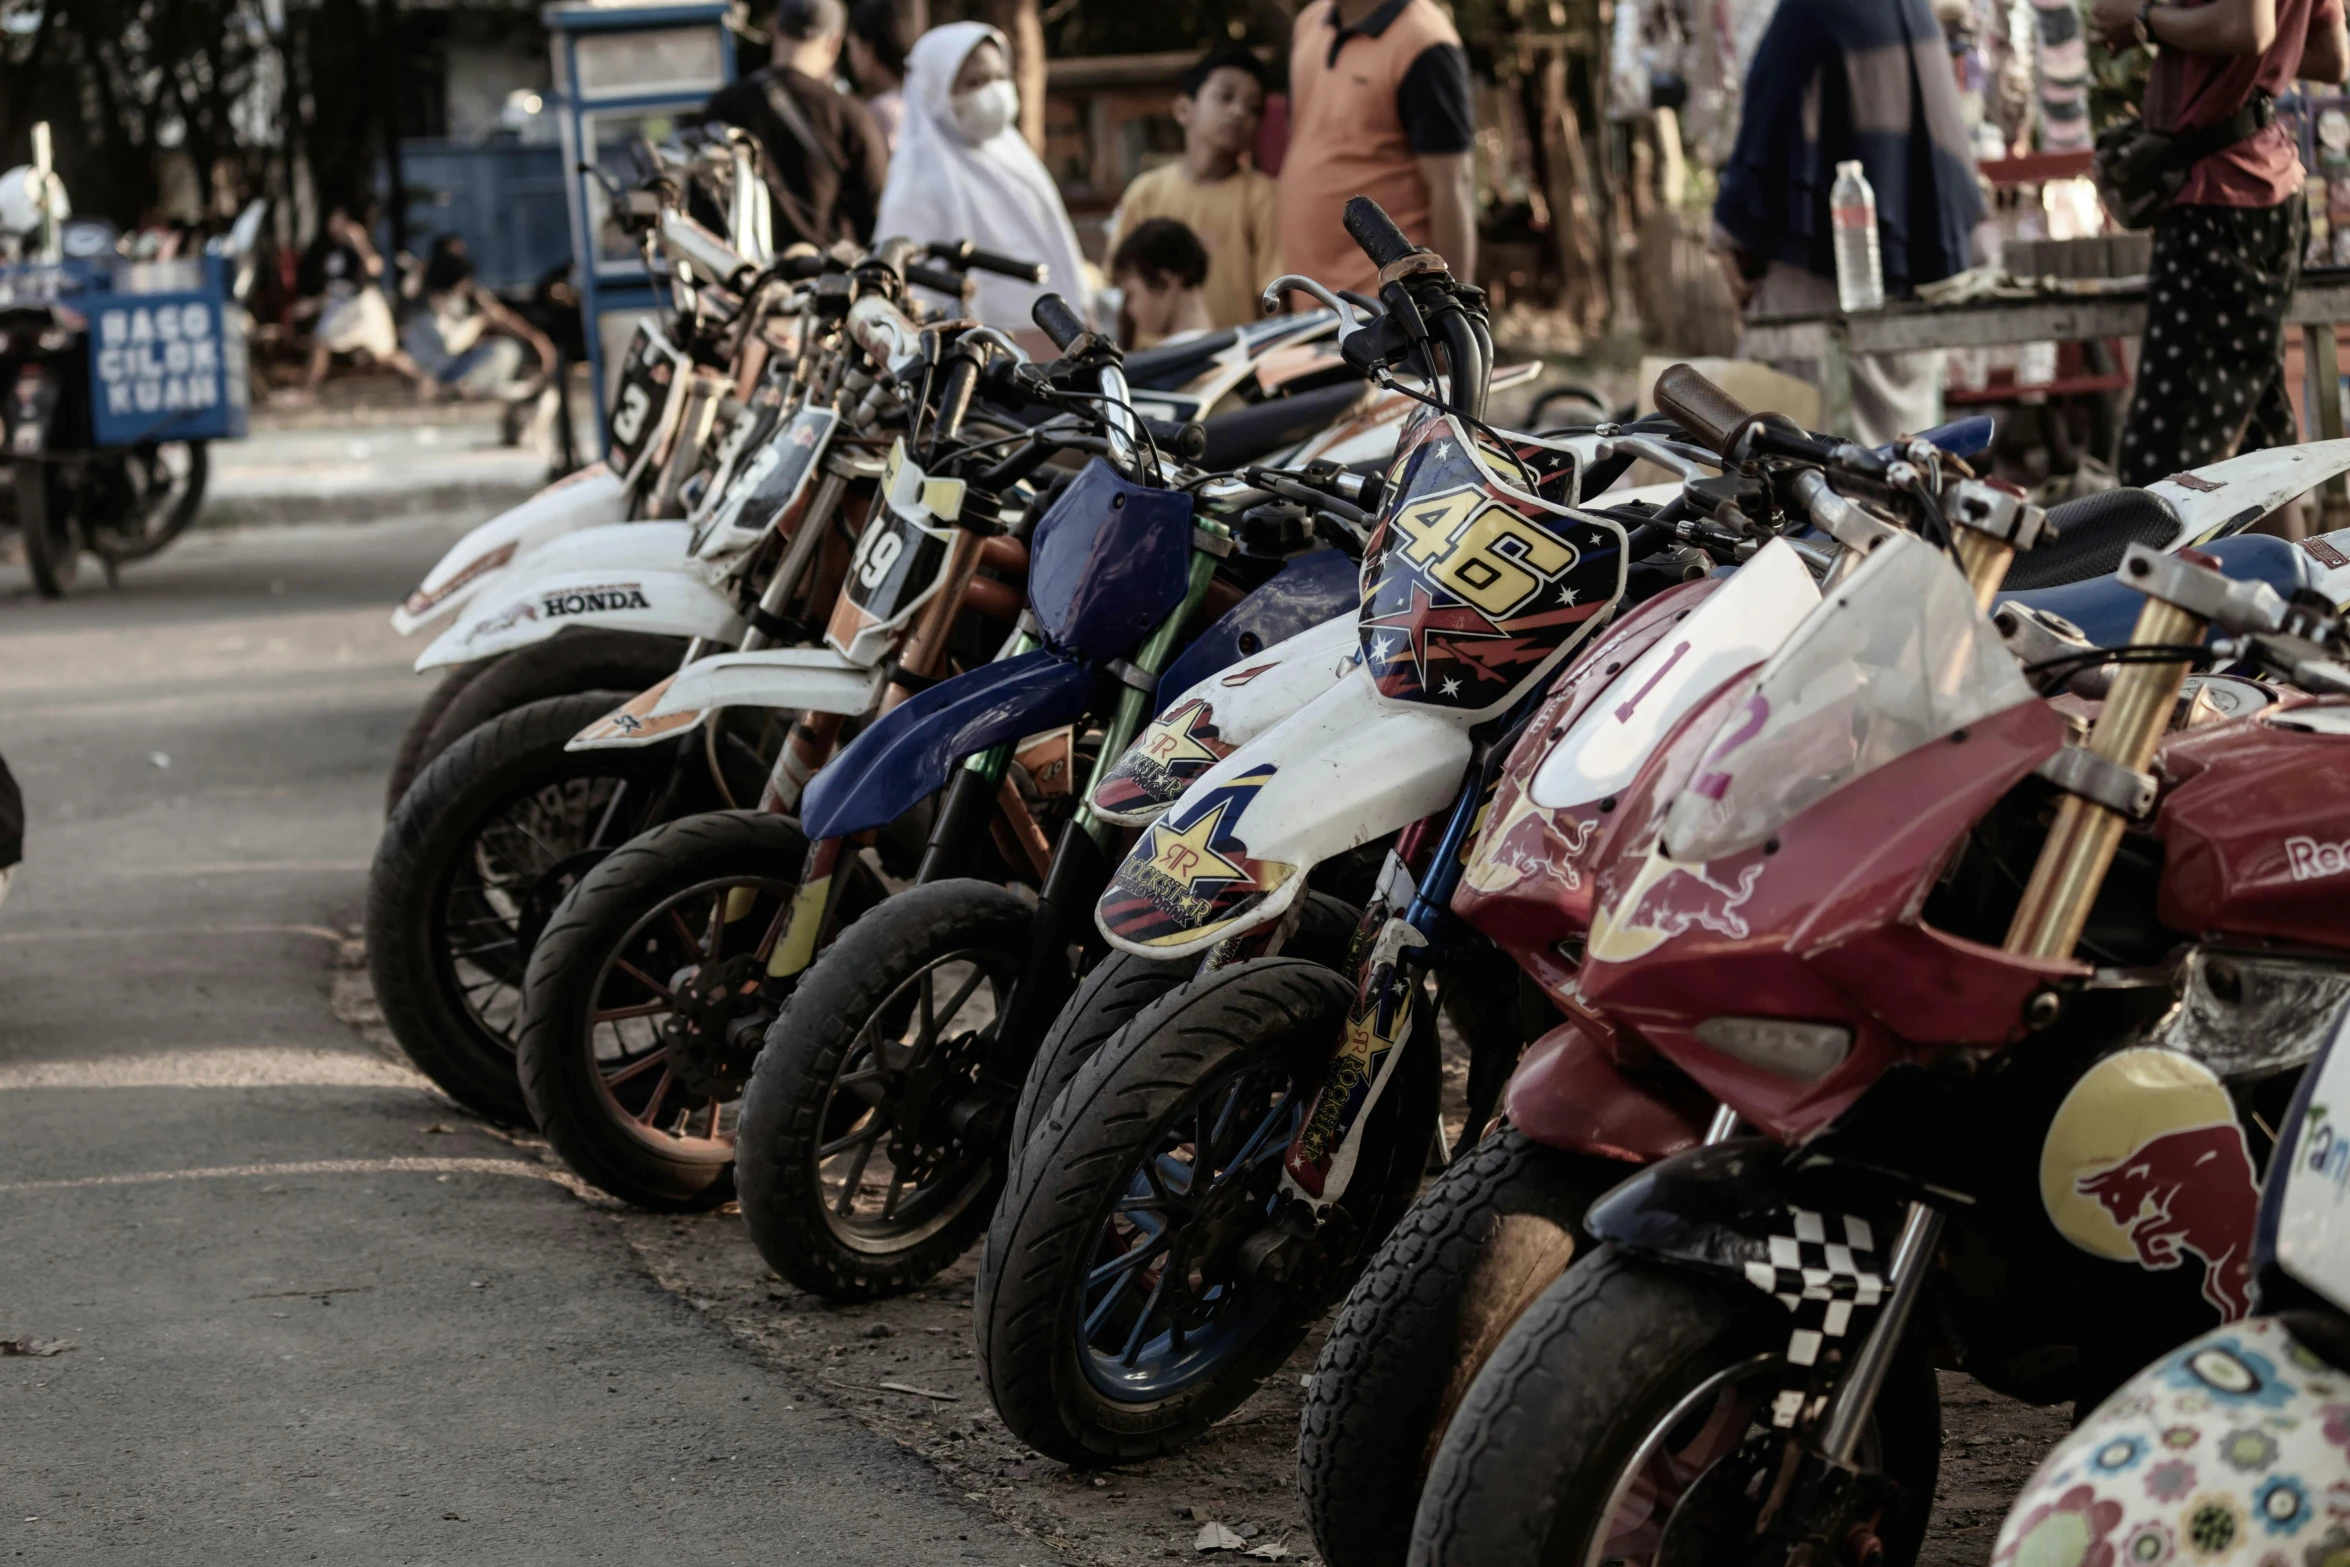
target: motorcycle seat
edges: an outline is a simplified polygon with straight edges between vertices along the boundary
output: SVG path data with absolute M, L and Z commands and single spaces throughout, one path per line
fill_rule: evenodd
M 2054 539 L 2016 557 L 2006 577 L 2006 586 L 2013 591 L 2027 591 L 2107 576 L 2116 571 L 2128 546 L 2138 542 L 2160 550 L 2174 542 L 2185 524 L 2165 499 L 2145 489 L 2122 488 L 2095 493 L 2059 504 L 2048 512 L 2048 523 L 2056 530 Z
M 2085 636 L 2098 646 L 2117 646 L 2129 640 L 2145 597 L 2124 585 L 2117 576 L 2106 576 L 2027 591 L 2000 594 L 1998 602 L 2012 601 L 2060 615 L 2080 627 Z M 2267 535 L 2241 534 L 2202 547 L 2231 579 L 2263 581 L 2285 597 L 2315 580 L 2308 556 L 2292 543 Z
M 1177 391 L 1201 374 L 1213 359 L 1239 340 L 1239 328 L 1229 328 L 1125 355 L 1123 368 L 1129 385 L 1136 390 Z
M 1333 425 L 1363 396 L 1364 384 L 1356 380 L 1339 385 L 1270 400 L 1201 421 L 1207 442 L 1202 466 L 1219 472 L 1278 453 Z

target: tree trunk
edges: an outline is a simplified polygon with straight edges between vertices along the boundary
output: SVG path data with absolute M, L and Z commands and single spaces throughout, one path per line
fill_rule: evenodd
M 1567 91 L 1565 58 L 1551 51 L 1539 66 L 1541 123 L 1552 235 L 1561 271 L 1561 305 L 1581 327 L 1592 331 L 1604 326 L 1609 314 L 1609 289 L 1597 205 L 1591 198 L 1591 169 L 1582 138 L 1580 121 Z
M 982 0 L 982 18 L 1005 34 L 1012 46 L 1011 68 L 1020 99 L 1020 130 L 1033 149 L 1042 154 L 1045 136 L 1046 50 L 1037 0 Z

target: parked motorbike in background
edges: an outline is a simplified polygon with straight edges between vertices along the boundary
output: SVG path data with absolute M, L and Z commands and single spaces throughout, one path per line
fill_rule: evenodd
M 97 556 L 111 582 L 120 566 L 158 553 L 190 525 L 202 504 L 208 471 L 207 440 L 244 434 L 246 388 L 241 307 L 264 206 L 256 201 L 202 257 L 131 265 L 111 255 L 68 256 L 61 235 L 70 207 L 62 182 L 50 168 L 48 126 L 35 126 L 33 164 L 0 174 L 0 240 L 14 238 L 25 259 L 0 263 L 0 460 L 9 474 L 0 496 L 39 594 L 58 598 L 75 582 L 84 550 Z

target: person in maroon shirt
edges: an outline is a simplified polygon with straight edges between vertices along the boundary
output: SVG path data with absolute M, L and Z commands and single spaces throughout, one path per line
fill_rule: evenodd
M 2292 444 L 2299 439 L 2283 371 L 2284 316 L 2298 279 L 2308 229 L 2298 154 L 2284 127 L 2272 123 L 2194 163 L 2178 195 L 2155 221 L 2148 285 L 2148 316 L 2118 470 L 2123 484 L 2143 485 L 2246 449 Z M 2342 0 L 2212 0 L 2196 5 L 2158 5 L 2149 0 L 2091 0 L 2091 24 L 2118 47 L 2143 39 L 2159 49 L 2142 111 L 2148 128 L 2172 134 L 2202 130 L 2231 118 L 2259 93 L 2273 98 L 2297 78 L 2338 84 L 2350 71 Z

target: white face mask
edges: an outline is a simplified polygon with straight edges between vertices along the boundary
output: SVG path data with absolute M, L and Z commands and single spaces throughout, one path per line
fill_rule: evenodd
M 952 95 L 949 104 L 950 117 L 960 133 L 974 145 L 983 144 L 1012 127 L 1017 120 L 1020 106 L 1017 89 L 1009 79 L 999 79 L 968 91 Z

